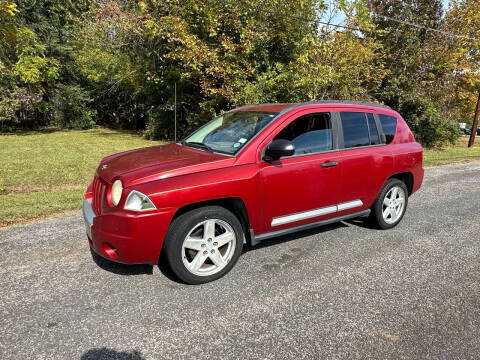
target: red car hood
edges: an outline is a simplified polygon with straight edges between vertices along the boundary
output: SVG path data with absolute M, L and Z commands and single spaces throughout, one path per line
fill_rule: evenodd
M 146 182 L 189 173 L 208 170 L 215 168 L 233 165 L 235 158 L 188 147 L 179 145 L 172 143 L 172 144 L 156 146 L 132 150 L 108 156 L 103 158 L 97 170 L 97 175 L 108 182 L 112 182 L 118 178 L 122 178 L 123 186 L 126 187 Z

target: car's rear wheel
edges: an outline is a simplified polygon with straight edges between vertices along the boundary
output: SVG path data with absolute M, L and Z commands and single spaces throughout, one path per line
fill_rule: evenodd
M 166 236 L 164 246 L 164 254 L 171 269 L 179 279 L 189 284 L 200 284 L 215 280 L 223 276 L 233 268 L 242 251 L 244 235 L 242 227 L 235 215 L 225 208 L 217 206 L 207 206 L 184 213 L 173 221 Z
M 406 210 L 408 202 L 408 191 L 405 183 L 398 179 L 392 178 L 387 181 L 378 196 L 372 208 L 372 218 L 379 227 L 383 229 L 387 229 L 395 227 L 402 219 Z

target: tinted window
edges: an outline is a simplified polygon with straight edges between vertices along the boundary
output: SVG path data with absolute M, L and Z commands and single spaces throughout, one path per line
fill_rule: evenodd
M 201 148 L 229 154 L 234 154 L 240 150 L 246 143 L 274 119 L 277 113 L 257 111 L 243 111 L 239 110 L 226 113 L 214 119 L 196 131 L 183 141 L 182 144 L 188 146 Z
M 374 118 L 373 114 L 369 113 L 367 113 L 368 124 L 370 139 L 370 144 L 375 145 L 380 144 L 380 140 L 379 138 L 378 131 Z
M 386 142 L 387 144 L 392 142 L 395 134 L 397 121 L 395 117 L 381 114 L 379 114 L 380 121 L 382 125 L 382 128 L 386 138 Z
M 321 113 L 304 116 L 295 120 L 283 129 L 274 139 L 285 139 L 291 141 L 295 147 L 295 155 L 302 154 L 314 153 L 331 150 L 333 149 L 330 115 L 329 113 Z
M 354 112 L 341 112 L 340 115 L 343 129 L 344 141 L 344 148 L 350 148 L 362 146 L 366 146 L 370 145 L 369 131 L 366 117 L 364 113 Z

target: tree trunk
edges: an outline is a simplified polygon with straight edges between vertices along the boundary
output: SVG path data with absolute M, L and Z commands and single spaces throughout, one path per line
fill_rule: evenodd
M 472 147 L 474 144 L 476 134 L 478 126 L 478 122 L 480 113 L 480 92 L 479 90 L 479 94 L 476 107 L 473 124 L 468 145 L 468 147 Z

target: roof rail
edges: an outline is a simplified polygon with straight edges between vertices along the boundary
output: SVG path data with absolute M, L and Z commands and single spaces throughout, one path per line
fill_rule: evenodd
M 318 104 L 320 105 L 324 104 L 327 105 L 331 104 L 342 105 L 360 105 L 381 108 L 390 110 L 394 110 L 392 108 L 386 105 L 378 103 L 373 102 L 369 102 L 350 100 L 316 100 L 312 101 L 298 103 L 294 103 L 280 111 L 279 115 L 283 114 L 293 109 L 301 106 Z M 228 112 L 235 111 L 239 109 L 247 108 L 256 106 L 269 105 L 290 105 L 285 103 L 266 103 L 264 104 L 251 104 L 232 109 Z
M 345 105 L 361 105 L 380 108 L 391 110 L 393 110 L 392 108 L 386 105 L 381 104 L 372 102 L 368 102 L 349 100 L 316 100 L 312 101 L 300 103 L 297 103 L 282 110 L 279 115 L 283 114 L 295 108 L 306 105 L 320 104 L 324 104 L 326 105 L 330 104 Z
M 374 102 L 357 101 L 351 100 L 315 100 L 314 103 L 322 104 L 323 103 L 327 104 L 328 103 L 344 104 L 351 105 L 363 105 L 367 106 L 378 107 L 387 109 L 392 110 L 390 106 Z
M 362 105 L 376 107 L 392 110 L 389 106 L 382 104 L 373 102 L 369 102 L 350 100 L 313 100 L 315 101 L 305 102 L 297 105 L 318 104 L 335 104 L 356 105 Z

